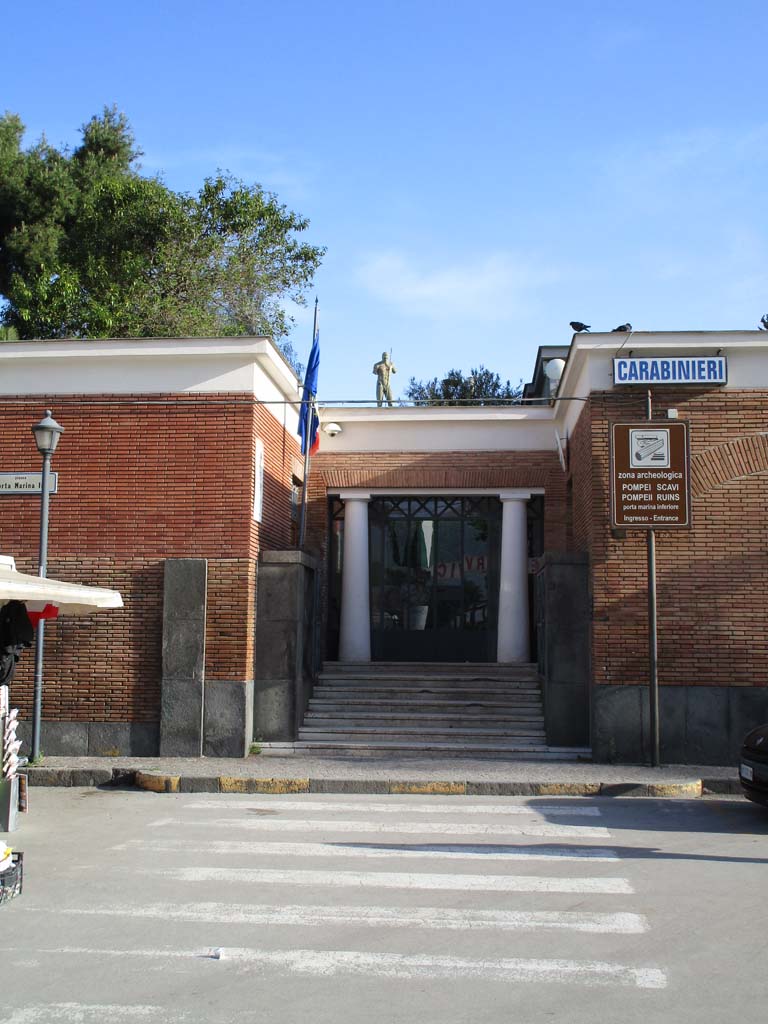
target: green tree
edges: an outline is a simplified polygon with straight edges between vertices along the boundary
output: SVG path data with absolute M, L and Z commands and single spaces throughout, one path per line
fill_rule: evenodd
M 519 401 L 522 395 L 522 383 L 514 387 L 509 380 L 503 382 L 499 375 L 481 365 L 476 368 L 472 368 L 466 376 L 459 370 L 451 369 L 443 379 L 437 378 L 422 382 L 411 377 L 404 396 L 418 405 L 503 405 Z
M 0 118 L 0 293 L 6 301 L 1 322 L 23 338 L 189 336 L 249 334 L 273 336 L 291 359 L 294 351 L 285 339 L 293 324 L 282 304 L 287 298 L 301 305 L 325 250 L 299 240 L 309 222 L 280 204 L 275 195 L 222 174 L 207 178 L 196 196 L 172 191 L 159 178 L 141 176 L 135 164 L 140 155 L 125 115 L 109 107 L 82 127 L 82 143 L 71 152 L 57 150 L 42 139 L 35 147 L 22 149 L 24 126 L 14 113 Z

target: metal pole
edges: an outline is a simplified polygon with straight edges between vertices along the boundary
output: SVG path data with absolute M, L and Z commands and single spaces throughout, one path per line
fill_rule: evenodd
M 655 767 L 660 765 L 659 691 L 658 674 L 657 592 L 656 583 L 656 555 L 655 532 L 652 527 L 646 534 L 648 589 L 648 631 L 649 653 L 649 713 L 651 740 L 651 764 Z M 652 391 L 648 389 L 646 400 L 646 413 L 648 421 L 652 420 Z
M 42 707 L 44 632 L 44 619 L 39 619 L 36 631 L 33 713 L 32 730 L 32 762 L 39 760 Z M 41 487 L 41 510 L 39 560 L 39 576 L 45 578 L 47 573 L 48 520 L 49 516 L 49 482 L 51 453 L 46 452 L 43 456 Z

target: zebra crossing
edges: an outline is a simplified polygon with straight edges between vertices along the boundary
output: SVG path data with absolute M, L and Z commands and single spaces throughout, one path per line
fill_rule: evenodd
M 63 968 L 69 962 L 116 963 L 162 995 L 158 978 L 191 977 L 202 971 L 208 985 L 227 986 L 242 978 L 284 980 L 320 985 L 339 977 L 364 986 L 384 982 L 477 986 L 477 994 L 534 986 L 660 990 L 669 983 L 664 967 L 632 952 L 651 927 L 643 914 L 598 802 L 392 796 L 376 798 L 218 796 L 161 798 L 172 812 L 155 816 L 139 835 L 114 828 L 109 849 L 115 872 L 130 870 L 137 884 L 130 900 L 113 898 L 109 876 L 91 889 L 88 899 L 46 909 L 51 940 L 37 952 Z M 143 991 L 134 999 L 105 1004 L 86 1000 L 31 1004 L 0 1018 L 0 1024 L 154 1020 L 161 1004 L 148 1002 Z M 226 1014 L 201 1018 L 183 1005 L 156 1017 L 166 1022 L 249 1020 Z

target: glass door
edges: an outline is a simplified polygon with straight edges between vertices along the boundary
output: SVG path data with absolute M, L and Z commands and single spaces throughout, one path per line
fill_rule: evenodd
M 426 661 L 494 661 L 496 657 L 496 631 L 501 510 L 498 498 L 442 497 L 375 498 L 369 506 L 371 577 L 372 657 L 376 660 Z

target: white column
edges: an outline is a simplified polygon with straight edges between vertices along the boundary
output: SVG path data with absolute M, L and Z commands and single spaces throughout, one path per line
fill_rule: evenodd
M 370 494 L 352 491 L 340 493 L 345 504 L 339 660 L 349 662 L 367 662 L 371 660 L 370 639 L 369 557 L 368 506 Z
M 503 663 L 527 662 L 530 656 L 529 647 L 527 503 L 531 493 L 526 491 L 504 491 L 499 496 L 503 504 L 498 621 L 497 662 Z

